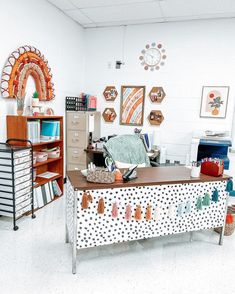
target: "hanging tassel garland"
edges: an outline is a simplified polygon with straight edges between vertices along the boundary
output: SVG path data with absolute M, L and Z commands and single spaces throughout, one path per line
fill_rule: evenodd
M 214 202 L 218 202 L 219 197 L 219 193 L 217 189 L 215 188 L 212 195 L 212 201 Z
M 229 192 L 233 191 L 233 181 L 231 180 L 229 180 L 227 181 L 226 190 L 224 191 Z
M 132 211 L 131 210 L 131 206 L 129 203 L 126 207 L 125 215 L 125 219 L 128 221 L 131 220 Z
M 114 202 L 112 208 L 112 216 L 113 218 L 117 218 L 118 216 L 118 206 L 117 202 Z
M 202 210 L 202 198 L 199 196 L 196 203 L 196 206 L 198 210 Z
M 175 205 L 170 205 L 168 209 L 168 217 L 171 218 L 175 218 L 176 214 L 176 210 Z
M 154 214 L 154 218 L 157 222 L 158 221 L 161 219 L 162 215 L 162 208 L 161 203 L 160 205 L 159 203 L 155 209 Z
M 151 205 L 148 205 L 146 209 L 146 213 L 145 217 L 147 221 L 150 221 L 152 217 L 152 209 Z
M 87 209 L 89 204 L 89 200 L 88 195 L 86 192 L 84 192 L 82 198 L 82 204 L 81 205 L 82 209 Z
M 137 205 L 135 212 L 135 220 L 140 221 L 141 219 L 141 205 Z
M 180 203 L 179 205 L 178 203 L 177 210 L 177 214 L 180 218 L 182 216 L 184 211 L 184 207 L 182 203 Z
M 186 215 L 187 214 L 191 213 L 191 201 L 187 201 L 186 203 L 185 210 Z
M 210 206 L 210 195 L 207 193 L 205 193 L 204 197 L 202 202 L 203 206 Z
M 100 198 L 98 203 L 98 207 L 97 210 L 98 214 L 103 214 L 104 212 L 105 207 L 104 204 L 104 199 L 102 198 Z
M 91 204 L 93 202 L 93 198 L 91 194 L 90 193 L 89 191 L 88 193 L 88 200 Z

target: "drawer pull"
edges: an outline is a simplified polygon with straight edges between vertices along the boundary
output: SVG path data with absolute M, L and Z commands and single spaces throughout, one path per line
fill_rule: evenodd
M 73 151 L 74 154 L 78 154 L 78 151 Z
M 79 119 L 79 115 L 74 115 L 73 118 L 75 119 Z
M 79 124 L 79 121 L 74 121 L 76 120 L 72 121 L 72 124 Z
M 73 137 L 72 141 L 74 142 L 78 142 L 80 140 L 78 138 L 74 139 Z
M 72 158 L 78 158 L 77 154 L 75 157 L 73 154 Z

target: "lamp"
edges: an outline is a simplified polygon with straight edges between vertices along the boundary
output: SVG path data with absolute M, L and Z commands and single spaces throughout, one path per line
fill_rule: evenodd
M 92 144 L 92 137 L 94 130 L 94 114 L 89 114 L 88 118 L 88 122 L 89 136 L 88 146 L 87 149 L 92 149 L 94 148 Z

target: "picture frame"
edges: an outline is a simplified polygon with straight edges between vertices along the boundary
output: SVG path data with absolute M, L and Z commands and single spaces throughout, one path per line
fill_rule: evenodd
M 143 125 L 144 113 L 145 91 L 145 86 L 122 86 L 121 88 L 120 117 L 120 124 L 122 125 L 137 126 L 141 126 Z
M 226 118 L 228 101 L 229 95 L 229 86 L 203 86 L 202 89 L 201 105 L 200 110 L 200 117 L 205 118 L 219 118 L 224 119 Z

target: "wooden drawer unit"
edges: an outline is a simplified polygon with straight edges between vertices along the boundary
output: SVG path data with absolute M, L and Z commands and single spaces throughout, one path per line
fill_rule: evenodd
M 67 146 L 70 147 L 75 147 L 86 148 L 87 142 L 86 134 L 85 131 L 74 131 L 68 130 L 67 133 Z
M 68 111 L 67 116 L 67 129 L 76 130 L 80 130 L 84 131 L 86 127 L 86 114 L 81 112 L 82 113 L 77 112 L 73 113 L 75 112 L 69 113 Z
M 86 154 L 83 148 L 68 148 L 67 153 L 67 162 L 73 164 L 82 164 L 86 165 Z
M 86 169 L 86 164 L 72 164 L 68 163 L 67 168 L 68 171 L 77 170 L 81 170 Z

